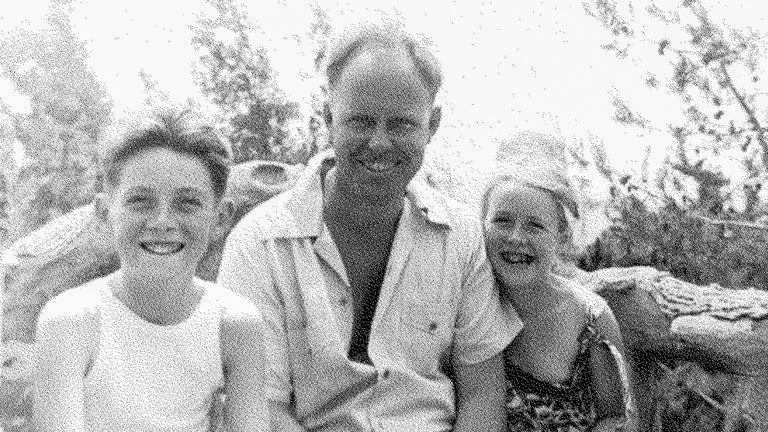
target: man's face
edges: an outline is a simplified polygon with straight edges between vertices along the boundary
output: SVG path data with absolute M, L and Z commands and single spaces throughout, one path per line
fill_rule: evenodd
M 363 52 L 348 61 L 330 94 L 329 107 L 330 111 L 329 130 L 337 159 L 337 181 L 342 182 L 362 197 L 378 201 L 396 199 L 403 196 L 407 185 L 421 167 L 425 148 L 436 128 L 439 121 L 439 110 L 433 107 L 432 99 L 412 62 L 404 52 L 390 48 L 377 48 Z

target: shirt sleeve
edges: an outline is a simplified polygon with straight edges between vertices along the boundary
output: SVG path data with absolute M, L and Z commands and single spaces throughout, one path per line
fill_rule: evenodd
M 509 301 L 502 301 L 492 271 L 487 259 L 481 233 L 477 231 L 468 264 L 466 268 L 459 304 L 453 353 L 454 360 L 461 364 L 475 364 L 486 360 L 501 352 L 522 329 L 523 323 Z
M 260 312 L 263 319 L 264 341 L 266 364 L 266 378 L 267 396 L 270 401 L 289 403 L 291 398 L 292 383 L 288 360 L 288 348 L 284 317 L 284 308 L 272 275 L 269 253 L 263 241 L 256 240 L 246 243 L 234 231 L 225 244 L 217 280 L 222 286 L 253 301 Z

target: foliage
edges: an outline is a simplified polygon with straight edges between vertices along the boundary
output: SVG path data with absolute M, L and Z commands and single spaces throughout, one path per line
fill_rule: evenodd
M 242 5 L 233 0 L 209 0 L 217 13 L 215 18 L 201 18 L 195 28 L 193 45 L 202 53 L 195 71 L 196 79 L 203 92 L 215 105 L 219 106 L 226 121 L 225 132 L 231 144 L 235 162 L 257 159 L 266 160 L 278 160 L 291 163 L 303 163 L 317 151 L 317 141 L 312 139 L 316 132 L 313 123 L 309 124 L 310 138 L 306 144 L 294 126 L 301 116 L 298 103 L 287 100 L 273 81 L 274 73 L 270 66 L 266 49 L 253 43 L 252 38 L 256 33 Z
M 96 145 L 101 132 L 108 123 L 111 105 L 103 88 L 86 64 L 86 52 L 82 43 L 75 38 L 66 15 L 53 8 L 48 18 L 49 27 L 43 31 L 18 29 L 5 35 L 0 42 L 2 76 L 12 82 L 17 93 L 29 99 L 29 111 L 20 112 L 7 105 L 0 106 L 11 129 L 2 139 L 6 154 L 16 140 L 22 145 L 26 161 L 9 177 L 13 182 L 6 184 L 11 226 L 11 240 L 32 231 L 54 217 L 77 207 L 91 200 L 98 149 Z
M 605 46 L 628 58 L 650 45 L 656 47 L 653 54 L 669 60 L 666 80 L 655 71 L 647 71 L 644 84 L 650 89 L 666 88 L 679 101 L 680 119 L 661 119 L 677 147 L 654 180 L 614 171 L 603 154 L 596 154 L 595 162 L 604 176 L 612 182 L 611 197 L 612 226 L 581 258 L 581 266 L 589 270 L 610 266 L 648 265 L 671 272 L 675 277 L 698 284 L 718 283 L 731 287 L 768 287 L 768 256 L 761 245 L 768 239 L 768 228 L 754 222 L 766 213 L 761 191 L 768 166 L 768 139 L 764 125 L 768 106 L 761 104 L 758 82 L 759 58 L 767 39 L 758 33 L 729 29 L 715 23 L 699 1 L 685 1 L 677 10 L 664 11 L 652 2 L 647 3 L 646 11 L 669 35 L 651 34 L 643 28 L 630 28 L 628 23 L 638 21 L 620 17 L 615 5 L 601 0 L 587 7 L 611 32 L 614 42 Z M 632 104 L 616 96 L 614 103 L 616 110 L 615 120 L 629 128 L 648 130 L 654 127 L 651 115 L 633 111 Z M 744 179 L 736 185 L 717 163 L 718 159 L 740 159 Z M 685 24 L 682 16 L 687 15 L 691 23 Z

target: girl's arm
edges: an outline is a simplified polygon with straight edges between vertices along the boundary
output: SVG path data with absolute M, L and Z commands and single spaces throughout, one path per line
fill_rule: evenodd
M 594 389 L 595 405 L 598 420 L 591 430 L 593 432 L 622 430 L 629 431 L 629 429 L 616 429 L 626 423 L 627 427 L 631 424 L 629 416 L 632 412 L 632 401 L 630 393 L 628 372 L 624 362 L 624 349 L 618 325 L 613 313 L 606 307 L 596 320 L 596 330 L 612 347 L 605 344 L 593 347 L 590 354 L 591 381 Z
M 226 432 L 252 432 L 269 430 L 269 413 L 266 402 L 264 345 L 262 328 L 263 321 L 256 307 L 249 302 L 249 308 L 226 309 L 223 315 L 221 340 L 225 382 L 225 389 L 226 400 L 224 410 L 224 424 Z
M 76 306 L 72 304 L 67 305 L 55 298 L 43 309 L 38 319 L 36 334 L 37 356 L 34 389 L 33 419 L 37 429 L 42 432 L 52 431 L 59 432 L 81 432 L 85 431 L 83 381 L 87 367 L 92 357 L 92 344 L 87 341 L 93 334 L 88 322 L 88 315 L 73 313 L 71 308 Z

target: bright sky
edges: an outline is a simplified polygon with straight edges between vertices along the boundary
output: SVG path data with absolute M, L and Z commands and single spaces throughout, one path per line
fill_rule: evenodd
M 667 123 L 683 120 L 676 99 L 663 90 L 652 91 L 642 84 L 648 71 L 655 72 L 663 83 L 670 74 L 669 59 L 635 48 L 626 60 L 600 47 L 613 41 L 609 32 L 595 19 L 587 15 L 581 2 L 487 0 L 482 2 L 453 0 L 437 1 L 391 0 L 368 2 L 345 0 L 320 2 L 335 27 L 383 13 L 398 14 L 408 26 L 430 37 L 447 79 L 440 100 L 444 108 L 443 125 L 432 143 L 432 154 L 459 167 L 459 183 L 477 175 L 478 169 L 488 169 L 499 141 L 522 129 L 536 129 L 561 135 L 570 140 L 592 138 L 604 141 L 611 164 L 620 171 L 638 172 L 642 159 L 650 147 L 652 172 L 658 165 L 674 142 L 667 131 Z M 115 3 L 98 0 L 58 1 L 68 13 L 76 34 L 87 42 L 91 65 L 112 96 L 116 115 L 144 103 L 143 85 L 138 75 L 140 68 L 147 72 L 172 99 L 201 98 L 190 73 L 195 56 L 190 43 L 192 25 L 200 14 L 213 12 L 204 0 L 166 2 L 147 0 Z M 279 0 L 246 1 L 250 17 L 261 30 L 260 39 L 269 50 L 279 86 L 294 100 L 305 100 L 317 82 L 307 79 L 313 56 L 305 41 L 313 15 L 310 2 Z M 705 1 L 713 18 L 735 27 L 766 28 L 766 15 L 758 2 L 723 2 Z M 634 17 L 630 24 L 653 40 L 661 36 L 676 38 L 680 25 L 666 25 L 649 17 L 646 8 L 652 0 L 632 1 L 633 9 L 619 9 L 623 14 Z M 42 26 L 49 0 L 26 0 L 15 5 L 17 15 L 0 18 L 11 25 Z M 656 130 L 644 131 L 620 126 L 612 120 L 616 94 L 649 120 Z M 655 52 L 656 46 L 650 43 L 643 49 Z M 620 0 L 619 8 L 629 8 Z

